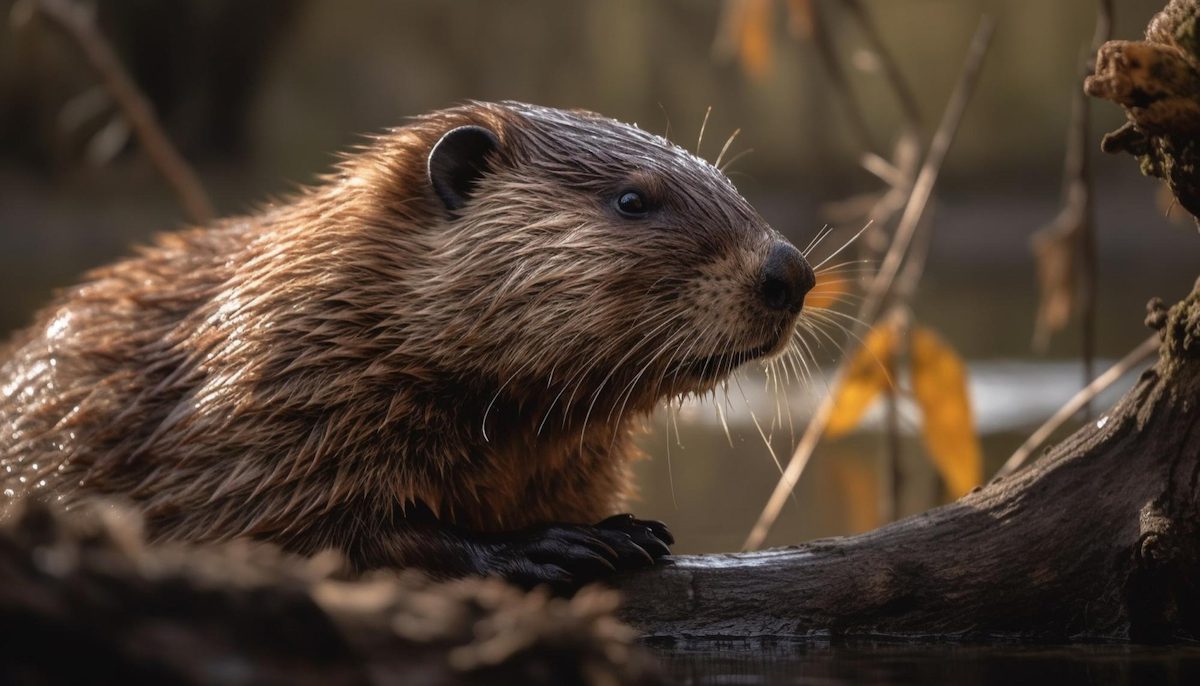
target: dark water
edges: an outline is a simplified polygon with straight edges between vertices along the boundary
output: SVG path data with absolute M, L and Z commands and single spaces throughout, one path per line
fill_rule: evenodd
M 1200 684 L 1200 646 L 1137 646 L 1102 644 L 1043 646 L 944 644 L 913 645 L 870 642 L 842 644 L 777 642 L 764 643 L 698 642 L 684 646 L 662 644 L 650 645 L 676 683 L 687 685 L 810 685 L 833 686 L 871 684 L 894 686 L 937 684 L 967 684 L 985 686 L 1025 686 L 1067 684 L 1124 685 L 1159 684 L 1184 686 Z

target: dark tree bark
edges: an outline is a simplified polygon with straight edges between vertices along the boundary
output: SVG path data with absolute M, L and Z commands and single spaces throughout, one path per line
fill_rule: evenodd
M 1162 333 L 1159 361 L 1110 412 L 1085 427 L 1026 470 L 977 490 L 959 501 L 866 534 L 755 553 L 676 557 L 670 564 L 623 578 L 624 618 L 650 637 L 677 638 L 828 635 L 1001 637 L 1037 640 L 1124 639 L 1139 641 L 1196 640 L 1200 635 L 1200 282 L 1192 294 L 1169 310 L 1152 302 L 1147 323 Z M 1172 0 L 1150 23 L 1145 42 L 1111 41 L 1102 47 L 1086 92 L 1121 103 L 1127 114 L 1127 126 L 1105 138 L 1104 150 L 1136 154 L 1145 173 L 1165 179 L 1185 209 L 1200 213 L 1200 166 L 1196 165 L 1196 134 L 1200 132 L 1200 40 L 1197 36 L 1197 0 Z

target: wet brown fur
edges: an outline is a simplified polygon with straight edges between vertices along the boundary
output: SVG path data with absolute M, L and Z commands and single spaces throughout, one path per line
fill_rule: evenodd
M 137 255 L 93 272 L 46 307 L 0 356 L 0 479 L 6 496 L 47 495 L 70 504 L 98 494 L 127 497 L 144 513 L 149 531 L 157 539 L 207 541 L 243 536 L 270 540 L 306 554 L 330 546 L 345 550 L 360 566 L 422 564 L 454 568 L 453 550 L 431 552 L 418 524 L 432 515 L 442 522 L 481 532 L 512 530 L 544 521 L 592 523 L 619 510 L 630 489 L 631 432 L 661 399 L 709 389 L 744 359 L 782 346 L 793 320 L 754 306 L 758 265 L 775 235 L 714 167 L 656 136 L 596 115 L 507 103 L 473 103 L 415 119 L 346 157 L 334 173 L 293 200 L 247 216 L 162 236 Z M 425 159 L 442 134 L 466 123 L 484 126 L 501 141 L 466 208 L 448 214 L 427 182 Z M 634 182 L 656 197 L 663 208 L 647 221 L 621 219 L 609 199 Z

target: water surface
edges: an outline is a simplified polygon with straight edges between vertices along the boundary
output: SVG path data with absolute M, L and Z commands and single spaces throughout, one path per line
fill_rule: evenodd
M 1109 644 L 1053 645 L 1049 646 L 879 643 L 818 644 L 795 642 L 704 642 L 685 645 L 651 644 L 667 672 L 676 682 L 687 686 L 716 685 L 793 685 L 836 686 L 869 684 L 883 686 L 933 685 L 1028 686 L 1071 684 L 1122 685 L 1159 684 L 1185 686 L 1200 684 L 1200 646 L 1136 646 Z

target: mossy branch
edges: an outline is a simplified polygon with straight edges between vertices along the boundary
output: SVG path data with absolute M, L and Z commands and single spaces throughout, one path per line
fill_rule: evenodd
M 1150 21 L 1144 41 L 1113 40 L 1106 43 L 1098 50 L 1095 73 L 1085 79 L 1084 88 L 1089 95 L 1115 102 L 1124 108 L 1128 120 L 1125 125 L 1104 137 L 1101 146 L 1106 153 L 1127 152 L 1138 158 L 1144 174 L 1164 179 L 1182 206 L 1196 217 L 1200 217 L 1200 150 L 1196 141 L 1200 130 L 1200 36 L 1196 35 L 1200 3 L 1196 0 L 1172 0 Z

